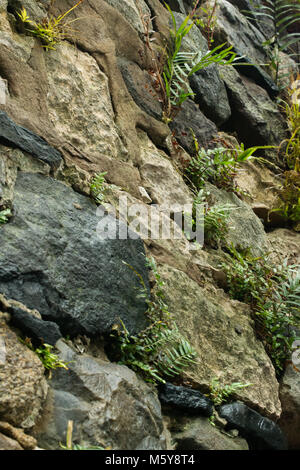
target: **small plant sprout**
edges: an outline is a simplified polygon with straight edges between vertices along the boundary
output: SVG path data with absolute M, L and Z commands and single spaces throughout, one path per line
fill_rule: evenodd
M 11 215 L 11 210 L 9 209 L 5 209 L 1 211 L 0 212 L 0 224 L 4 224 L 8 222 L 8 220 Z
M 55 50 L 55 46 L 61 41 L 68 38 L 73 31 L 70 27 L 70 24 L 78 20 L 79 18 L 71 20 L 66 20 L 66 17 L 85 0 L 79 0 L 76 4 L 67 11 L 61 15 L 57 17 L 52 16 L 44 19 L 39 23 L 31 19 L 30 18 L 24 6 L 20 12 L 17 12 L 17 14 L 20 19 L 25 25 L 29 25 L 31 29 L 27 29 L 33 36 L 37 37 L 41 40 L 43 47 L 47 50 Z
M 108 172 L 104 172 L 96 174 L 92 180 L 90 187 L 91 195 L 95 201 L 96 203 L 100 204 L 104 202 L 105 194 L 106 189 L 104 185 L 105 181 L 105 176 Z
M 210 389 L 209 397 L 213 402 L 216 407 L 227 401 L 228 401 L 229 397 L 237 391 L 253 385 L 253 384 L 249 383 L 245 383 L 235 382 L 230 385 L 225 385 L 223 387 L 220 383 L 219 379 L 215 377 L 212 380 L 209 387 Z

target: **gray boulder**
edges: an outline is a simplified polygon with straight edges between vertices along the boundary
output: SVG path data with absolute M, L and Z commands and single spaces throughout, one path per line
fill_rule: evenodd
M 280 397 L 282 405 L 282 414 L 279 423 L 286 435 L 288 440 L 289 449 L 300 450 L 300 377 L 299 364 L 297 368 L 289 364 L 282 379 L 280 387 Z
M 131 230 L 128 235 L 135 238 L 123 240 L 101 238 L 97 229 L 100 222 L 109 222 L 112 227 L 127 229 L 126 225 L 109 216 L 106 220 L 103 214 L 96 215 L 97 206 L 88 198 L 75 193 L 72 189 L 53 179 L 41 175 L 20 172 L 15 186 L 14 207 L 15 214 L 9 223 L 0 228 L 0 292 L 4 293 L 8 298 L 18 300 L 31 309 L 37 309 L 45 320 L 57 323 L 63 335 L 85 334 L 89 336 L 109 332 L 112 326 L 122 318 L 129 331 L 136 332 L 145 327 L 147 322 L 144 314 L 146 310 L 145 300 L 139 298 L 140 283 L 136 274 L 123 261 L 133 267 L 143 278 L 148 287 L 148 272 L 145 265 L 143 241 Z
M 62 369 L 54 371 L 50 382 L 51 390 L 48 399 L 48 403 L 40 426 L 33 431 L 40 447 L 47 449 L 60 449 L 60 443 L 65 444 L 68 421 L 72 420 L 74 424 L 73 439 L 73 444 L 78 444 L 84 447 L 95 446 L 110 447 L 117 450 L 164 450 L 166 445 L 160 405 L 154 389 L 138 378 L 135 373 L 126 367 L 100 360 L 84 354 L 80 356 L 61 340 L 57 344 L 61 359 L 69 363 L 69 370 Z
M 278 425 L 269 419 L 264 417 L 241 402 L 236 402 L 220 406 L 219 415 L 227 420 L 229 428 L 239 429 L 238 430 L 244 438 L 246 438 L 249 444 L 250 450 L 286 450 L 287 448 L 286 438 Z

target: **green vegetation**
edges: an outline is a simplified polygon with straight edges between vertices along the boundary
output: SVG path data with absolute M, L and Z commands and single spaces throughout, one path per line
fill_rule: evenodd
M 293 225 L 295 230 L 299 231 L 300 213 L 300 123 L 299 90 L 297 90 L 291 85 L 286 92 L 288 96 L 286 101 L 281 100 L 281 106 L 286 116 L 290 136 L 281 142 L 280 149 L 284 148 L 284 153 L 283 157 L 285 161 L 287 169 L 284 173 L 284 181 L 279 195 L 282 203 L 271 211 L 273 212 L 277 212 L 286 219 L 287 222 L 291 222 Z M 297 80 L 292 83 L 297 83 Z M 299 81 L 300 76 L 298 76 Z
M 72 31 L 69 25 L 79 19 L 75 19 L 70 21 L 66 21 L 66 17 L 85 0 L 79 0 L 76 4 L 63 14 L 56 17 L 51 16 L 43 20 L 39 23 L 30 19 L 25 8 L 24 8 L 19 12 L 17 14 L 20 19 L 25 25 L 29 25 L 32 29 L 27 29 L 33 36 L 38 37 L 41 41 L 44 48 L 48 50 L 55 50 L 55 46 L 60 42 L 65 39 L 69 38 Z
M 194 139 L 196 154 L 192 159 L 185 171 L 185 176 L 188 182 L 192 183 L 195 189 L 199 190 L 203 188 L 204 184 L 208 181 L 221 189 L 224 189 L 230 192 L 239 193 L 239 189 L 234 180 L 238 170 L 243 162 L 255 159 L 258 161 L 265 161 L 261 158 L 252 156 L 257 150 L 262 149 L 275 148 L 272 146 L 258 146 L 245 149 L 243 144 L 236 148 L 217 147 L 213 149 L 208 149 L 200 148 L 196 139 Z
M 294 1 L 280 0 L 265 0 L 261 2 L 254 13 L 256 21 L 263 23 L 272 23 L 274 33 L 271 38 L 270 38 L 262 44 L 270 49 L 271 57 L 271 66 L 275 72 L 275 80 L 278 85 L 279 78 L 280 52 L 283 51 L 291 57 L 298 56 L 291 48 L 292 45 L 299 42 L 300 36 L 299 29 L 297 32 L 297 23 L 299 26 L 300 5 L 298 0 Z
M 0 212 L 0 224 L 4 224 L 8 222 L 9 218 L 12 214 L 11 215 L 11 210 L 9 209 L 5 209 L 1 211 Z
M 204 230 L 205 244 L 214 248 L 219 247 L 222 242 L 225 242 L 225 238 L 228 232 L 228 220 L 231 211 L 236 209 L 236 206 L 229 204 L 217 204 L 210 207 L 206 201 L 210 194 L 201 189 L 194 201 L 193 208 L 193 213 L 191 219 L 191 226 L 194 231 L 196 228 L 196 217 L 198 220 L 198 224 L 201 216 L 197 215 L 199 204 L 203 209 L 204 222 L 203 226 Z M 188 238 L 188 233 L 185 234 Z
M 99 204 L 103 203 L 104 202 L 105 194 L 106 189 L 104 185 L 105 181 L 105 175 L 108 173 L 106 172 L 96 174 L 92 180 L 90 187 L 91 195 L 95 201 Z
M 207 396 L 212 400 L 215 406 L 221 405 L 221 404 L 229 399 L 231 395 L 235 393 L 238 390 L 251 386 L 253 384 L 249 383 L 244 384 L 239 382 L 232 383 L 231 385 L 226 385 L 222 386 L 220 383 L 218 378 L 213 378 L 210 384 L 210 391 Z
M 59 356 L 55 354 L 51 351 L 55 348 L 54 347 L 46 343 L 42 345 L 35 349 L 32 344 L 30 339 L 26 338 L 25 340 L 20 339 L 21 342 L 34 352 L 35 352 L 41 361 L 45 369 L 49 370 L 52 369 L 63 368 L 68 370 L 67 364 L 58 357 Z
M 300 266 L 296 265 L 288 266 L 287 264 L 277 265 L 269 261 L 269 256 L 265 255 L 258 257 L 253 257 L 249 250 L 239 251 L 232 246 L 227 255 L 227 262 L 222 265 L 227 277 L 229 295 L 233 298 L 247 303 L 251 306 L 256 322 L 256 329 L 259 336 L 262 340 L 275 368 L 277 375 L 280 375 L 284 368 L 285 362 L 289 357 L 291 353 L 292 344 L 295 339 L 295 332 L 293 327 L 300 327 Z
M 152 383 L 165 382 L 165 377 L 171 378 L 175 376 L 180 375 L 183 369 L 195 362 L 196 352 L 179 331 L 169 311 L 164 299 L 163 287 L 164 285 L 153 258 L 147 260 L 148 265 L 152 270 L 155 278 L 156 286 L 151 299 L 148 299 L 148 294 L 146 286 L 140 274 L 135 271 L 133 267 L 127 264 L 128 267 L 133 270 L 138 277 L 141 285 L 139 294 L 140 298 L 144 298 L 148 305 L 148 309 L 146 313 L 149 320 L 149 326 L 137 335 L 130 335 L 124 323 L 120 319 L 120 325 L 115 325 L 111 337 L 113 341 L 113 358 L 121 364 L 126 365 L 135 371 L 141 374 L 146 381 Z
M 193 16 L 193 12 L 187 16 L 179 27 L 177 27 L 175 16 L 169 6 L 165 4 L 171 16 L 173 24 L 173 28 L 171 32 L 172 45 L 169 49 L 165 66 L 163 71 L 164 93 L 163 105 L 164 109 L 163 114 L 163 120 L 167 123 L 171 121 L 175 110 L 179 108 L 186 99 L 190 96 L 194 96 L 189 84 L 188 78 L 199 70 L 209 66 L 213 63 L 217 63 L 221 65 L 230 65 L 237 55 L 231 50 L 232 46 L 228 47 L 224 49 L 225 43 L 216 47 L 212 50 L 204 54 L 200 51 L 196 53 L 182 52 L 182 42 L 184 38 L 195 24 Z

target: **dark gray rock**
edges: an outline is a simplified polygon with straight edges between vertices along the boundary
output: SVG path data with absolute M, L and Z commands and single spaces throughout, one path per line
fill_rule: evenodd
M 234 67 L 243 75 L 255 81 L 255 83 L 264 88 L 268 93 L 271 98 L 273 98 L 279 94 L 279 90 L 275 83 L 268 74 L 264 70 L 263 68 L 256 64 L 252 64 L 251 63 L 251 59 L 245 56 L 242 57 L 237 48 L 232 49 L 237 53 L 238 59 L 234 64 Z M 245 64 L 251 64 L 251 65 L 237 65 L 240 64 Z
M 274 29 L 272 21 L 270 19 L 256 15 L 257 12 L 260 13 L 258 7 L 264 3 L 260 0 L 228 0 L 231 4 L 238 8 L 241 13 L 246 16 L 247 20 L 251 22 L 255 27 L 259 29 L 262 34 L 267 38 L 271 38 L 274 34 Z
M 197 105 L 191 100 L 187 99 L 183 104 L 179 112 L 170 124 L 170 127 L 179 143 L 188 153 L 193 154 L 195 153 L 195 149 L 193 137 L 191 130 L 192 129 L 198 141 L 200 147 L 207 147 L 212 139 L 216 136 L 218 131 L 217 128 L 213 122 L 206 118 Z
M 58 167 L 62 160 L 61 153 L 52 147 L 43 139 L 27 129 L 18 125 L 11 119 L 10 119 L 6 113 L 0 110 L 0 143 L 13 147 L 17 147 L 48 164 L 52 167 Z
M 166 2 L 164 0 L 160 0 L 160 1 L 163 5 L 166 3 L 170 6 L 171 10 L 177 12 L 181 13 L 186 15 L 186 12 L 183 0 L 169 0 Z
M 287 450 L 287 445 L 286 438 L 278 425 L 269 419 L 264 417 L 241 402 L 236 402 L 224 405 L 219 408 L 218 412 L 221 417 L 226 419 L 228 423 L 228 428 L 233 429 L 237 429 L 240 433 L 248 442 L 250 450 Z
M 225 0 L 218 0 L 218 4 L 216 12 L 216 23 L 214 33 L 215 45 L 222 44 L 226 42 L 230 45 L 238 48 L 241 54 L 250 57 L 251 63 L 264 64 L 268 62 L 268 57 L 264 48 L 262 45 L 265 40 L 265 36 L 252 24 L 245 17 L 234 5 Z
M 148 287 L 148 271 L 145 265 L 143 241 L 136 234 L 129 230 L 130 239 L 105 239 L 99 235 L 99 223 L 108 222 L 117 229 L 127 229 L 126 225 L 110 216 L 104 220 L 104 212 L 96 211 L 97 207 L 89 198 L 75 193 L 72 189 L 53 179 L 39 175 L 19 172 L 15 188 L 14 205 L 15 216 L 0 231 L 0 289 L 8 298 L 18 300 L 29 308 L 38 310 L 44 319 L 57 323 L 64 335 L 74 336 L 78 334 L 94 335 L 109 332 L 112 325 L 122 319 L 130 332 L 136 332 L 144 328 L 147 323 L 145 316 L 146 302 L 138 297 L 140 285 L 138 278 L 130 268 L 122 262 L 125 261 L 141 274 Z
M 57 344 L 60 358 L 68 363 L 68 370 L 58 369 L 53 371 L 51 380 L 49 384 L 51 388 L 40 426 L 33 431 L 40 447 L 47 449 L 60 449 L 60 443 L 65 443 L 68 420 L 74 421 L 73 442 L 85 447 L 99 445 L 119 450 L 161 450 L 166 449 L 166 444 L 160 404 L 154 387 L 149 386 L 132 371 L 126 367 L 104 361 L 84 354 L 80 355 L 76 353 L 61 339 Z
M 213 405 L 211 400 L 206 397 L 200 392 L 186 387 L 180 386 L 176 386 L 170 383 L 167 383 L 160 386 L 159 391 L 159 398 L 162 403 L 185 411 L 192 414 L 198 414 L 206 416 L 211 416 L 213 412 Z
M 161 120 L 162 114 L 162 107 L 159 101 L 159 96 L 153 87 L 153 82 L 148 72 L 141 69 L 138 65 L 123 58 L 118 60 L 118 65 L 121 71 L 125 83 L 129 92 L 136 103 L 141 108 L 148 114 L 152 116 L 156 119 Z
M 278 145 L 286 136 L 286 124 L 277 106 L 271 99 L 265 89 L 261 87 L 248 78 L 241 76 L 232 66 L 220 67 L 220 76 L 224 80 L 227 90 L 232 113 L 230 119 L 225 125 L 226 130 L 233 130 L 237 132 L 239 139 L 248 147 L 256 145 Z M 276 155 L 276 149 L 273 154 Z
M 195 95 L 194 100 L 199 106 L 204 115 L 219 126 L 228 120 L 231 114 L 231 111 L 225 86 L 219 75 L 218 70 L 215 64 L 210 65 L 210 66 L 199 71 L 190 77 L 190 85 Z
M 11 315 L 11 324 L 16 327 L 20 329 L 22 333 L 32 340 L 32 343 L 35 347 L 40 345 L 42 343 L 46 343 L 54 346 L 57 341 L 62 337 L 62 335 L 56 323 L 42 320 L 27 312 L 18 307 L 11 305 L 8 311 Z
M 282 414 L 280 418 L 279 425 L 285 433 L 288 439 L 289 449 L 300 450 L 300 370 L 299 372 L 300 347 L 297 354 L 297 350 L 294 351 L 295 359 L 294 357 L 295 366 L 292 364 L 287 366 L 286 370 L 280 384 L 280 396 L 282 407 Z

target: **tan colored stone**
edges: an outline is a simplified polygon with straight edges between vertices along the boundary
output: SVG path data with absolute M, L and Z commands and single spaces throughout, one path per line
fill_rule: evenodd
M 172 208 L 177 204 L 181 205 L 188 204 L 192 204 L 194 198 L 188 187 L 185 184 L 179 171 L 174 168 L 171 161 L 163 151 L 158 150 L 150 140 L 145 133 L 140 132 L 139 135 L 141 146 L 141 159 L 140 172 L 143 183 L 144 186 L 151 196 L 153 202 L 157 204 Z
M 282 262 L 287 259 L 289 264 L 300 264 L 300 233 L 295 232 L 292 230 L 281 228 L 273 231 L 267 234 L 268 239 L 271 247 L 270 254 L 270 258 L 277 264 Z
M 0 434 L 0 450 L 8 450 L 12 451 L 19 450 L 23 450 L 23 448 L 19 445 L 17 441 L 6 436 L 1 433 Z
M 25 429 L 29 429 L 33 426 L 41 411 L 47 392 L 47 383 L 44 376 L 44 368 L 38 356 L 19 341 L 17 335 L 4 324 L 0 324 L 0 333 L 5 345 L 5 361 L 0 364 L 0 419 L 8 422 L 15 426 Z
M 209 384 L 213 377 L 219 377 L 222 384 L 230 384 L 234 382 L 251 383 L 253 385 L 237 392 L 235 396 L 264 415 L 273 418 L 279 418 L 281 411 L 281 407 L 278 394 L 279 385 L 276 379 L 274 368 L 264 349 L 263 344 L 256 338 L 253 321 L 250 314 L 250 308 L 246 305 L 239 302 L 230 300 L 221 289 L 217 289 L 209 283 L 204 289 L 200 287 L 183 272 L 167 266 L 162 266 L 159 270 L 162 278 L 165 282 L 166 301 L 179 329 L 191 343 L 198 353 L 197 363 L 184 373 L 186 380 L 193 383 L 195 387 L 207 392 Z
M 25 434 L 23 430 L 12 426 L 9 423 L 0 421 L 0 431 L 7 435 L 8 436 L 14 439 L 25 449 L 31 450 L 35 448 L 37 444 L 37 442 L 35 438 L 31 436 Z

